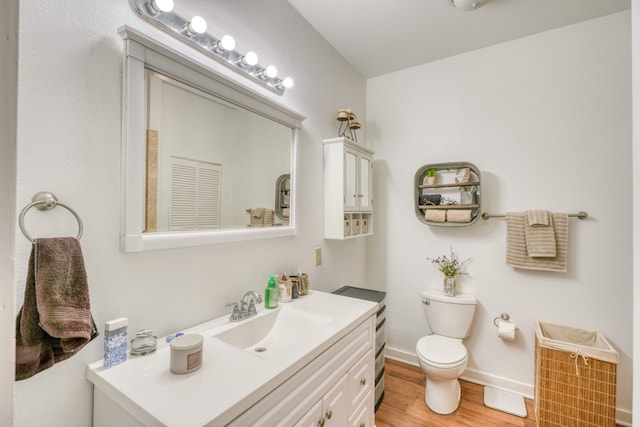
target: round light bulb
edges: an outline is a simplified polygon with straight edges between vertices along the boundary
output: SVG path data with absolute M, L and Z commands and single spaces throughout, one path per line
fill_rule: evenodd
M 248 51 L 244 56 L 242 60 L 246 65 L 253 66 L 257 64 L 258 62 L 258 56 L 255 52 L 251 51 Z
M 200 16 L 195 15 L 191 20 L 188 25 L 188 28 L 190 32 L 200 34 L 205 32 L 207 28 L 207 24 L 205 20 Z
M 227 51 L 232 51 L 234 50 L 236 45 L 235 41 L 233 37 L 229 35 L 224 35 L 218 43 L 219 46 L 222 50 Z
M 151 0 L 151 4 L 154 10 L 158 12 L 168 12 L 172 11 L 174 7 L 174 3 L 173 0 Z
M 289 89 L 293 87 L 294 85 L 294 80 L 290 77 L 288 76 L 284 78 L 281 83 L 283 87 Z
M 474 10 L 484 5 L 489 0 L 451 0 L 451 2 L 456 8 L 469 11 Z
M 271 78 L 275 78 L 277 75 L 277 69 L 275 66 L 271 65 L 268 65 L 264 71 L 265 76 Z

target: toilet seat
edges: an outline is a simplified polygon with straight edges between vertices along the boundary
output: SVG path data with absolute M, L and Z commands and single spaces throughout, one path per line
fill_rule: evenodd
M 460 340 L 434 334 L 423 337 L 417 342 L 416 349 L 418 355 L 423 361 L 435 367 L 441 367 L 445 368 L 454 366 L 464 362 L 467 357 L 467 350 Z

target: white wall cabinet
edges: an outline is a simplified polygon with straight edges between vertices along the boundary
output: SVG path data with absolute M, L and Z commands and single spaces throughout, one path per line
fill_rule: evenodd
M 372 161 L 374 152 L 344 137 L 324 140 L 324 233 L 326 239 L 341 239 L 359 237 L 373 234 L 373 197 L 372 174 L 373 166 Z

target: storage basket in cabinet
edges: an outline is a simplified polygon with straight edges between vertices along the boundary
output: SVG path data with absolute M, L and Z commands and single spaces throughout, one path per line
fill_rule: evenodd
M 535 397 L 534 401 L 537 425 L 541 427 L 615 427 L 616 381 L 618 355 L 603 335 L 597 332 L 538 321 L 536 329 L 535 344 Z

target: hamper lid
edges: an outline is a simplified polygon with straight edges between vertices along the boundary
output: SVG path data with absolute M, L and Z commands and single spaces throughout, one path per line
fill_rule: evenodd
M 536 335 L 539 345 L 543 347 L 567 352 L 584 354 L 589 357 L 608 362 L 617 364 L 619 360 L 618 352 L 614 349 L 603 335 L 599 332 L 538 321 L 536 327 Z

